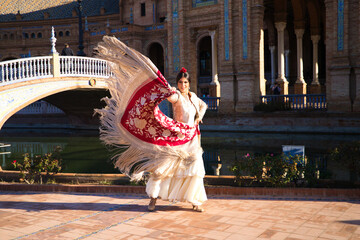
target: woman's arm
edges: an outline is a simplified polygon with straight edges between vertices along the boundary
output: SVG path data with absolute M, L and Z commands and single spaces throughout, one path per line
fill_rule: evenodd
M 199 98 L 198 97 L 199 105 L 199 110 L 197 119 L 195 120 L 195 124 L 199 124 L 201 122 L 202 124 L 202 120 L 208 107 L 206 103 Z
M 202 119 L 205 114 L 206 111 L 208 107 L 207 105 L 203 100 L 199 99 L 200 100 L 199 103 L 200 101 L 199 114 L 199 118 Z

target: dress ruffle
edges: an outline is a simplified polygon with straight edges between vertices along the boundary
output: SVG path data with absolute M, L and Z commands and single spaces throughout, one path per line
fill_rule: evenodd
M 158 180 L 151 175 L 147 183 L 146 188 L 146 192 L 149 197 L 156 198 L 160 198 L 164 200 L 175 202 L 188 202 L 194 205 L 200 205 L 207 200 L 207 198 L 204 186 L 203 179 L 205 175 L 205 170 L 202 156 L 203 150 L 199 147 L 196 151 L 196 159 L 190 164 L 186 166 L 185 165 L 181 165 L 174 170 L 174 174 L 173 176 Z M 192 145 L 197 145 L 198 139 L 192 139 Z
M 196 161 L 196 162 L 190 171 L 199 172 L 200 175 L 194 175 L 184 176 L 180 175 L 166 178 L 161 180 L 155 180 L 154 178 L 150 178 L 146 186 L 146 192 L 149 197 L 156 198 L 160 198 L 164 200 L 175 202 L 179 201 L 182 202 L 188 202 L 194 205 L 200 205 L 207 200 L 207 198 L 203 182 L 203 176 L 202 171 L 198 169 L 198 165 L 202 164 L 202 169 L 204 168 L 202 161 Z

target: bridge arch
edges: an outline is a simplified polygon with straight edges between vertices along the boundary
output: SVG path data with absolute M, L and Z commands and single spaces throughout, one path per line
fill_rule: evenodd
M 99 59 L 83 57 L 60 57 L 56 54 L 52 57 L 38 57 L 7 61 L 0 63 L 0 129 L 7 120 L 14 114 L 23 108 L 36 101 L 57 93 L 77 89 L 107 89 L 106 79 L 111 75 L 109 66 L 106 61 Z
M 86 77 L 77 77 L 68 79 L 60 78 L 55 80 L 46 78 L 39 80 L 28 81 L 24 84 L 18 84 L 18 86 L 12 86 L 15 88 L 8 88 L 7 90 L 1 91 L 0 96 L 0 129 L 6 121 L 13 115 L 20 110 L 34 102 L 54 94 L 66 91 L 77 89 L 106 89 L 105 79 L 98 79 Z M 94 81 L 96 82 L 94 85 Z

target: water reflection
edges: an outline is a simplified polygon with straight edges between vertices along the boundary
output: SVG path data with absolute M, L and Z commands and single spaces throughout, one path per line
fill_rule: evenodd
M 203 132 L 202 137 L 202 145 L 205 152 L 204 156 L 207 173 L 216 175 L 217 171 L 221 175 L 232 175 L 228 168 L 234 160 L 248 153 L 253 154 L 260 154 L 271 153 L 278 154 L 282 153 L 282 145 L 299 145 L 305 147 L 305 154 L 310 162 L 315 163 L 320 170 L 321 177 L 326 178 L 330 178 L 338 180 L 349 180 L 349 169 L 338 163 L 334 162 L 330 162 L 327 156 L 330 150 L 335 148 L 340 144 L 359 140 L 359 136 L 355 135 L 341 135 L 319 134 L 279 134 L 257 133 L 231 133 L 209 132 Z
M 232 133 L 206 132 L 202 131 L 202 144 L 204 151 L 204 162 L 207 175 L 232 175 L 228 168 L 234 160 L 243 155 L 248 153 L 252 154 L 267 153 L 281 153 L 282 149 L 282 145 L 301 145 L 305 146 L 305 153 L 310 161 L 316 161 L 318 166 L 325 173 L 329 171 L 334 179 L 344 180 L 348 180 L 348 170 L 336 163 L 328 162 L 326 158 L 328 151 L 342 143 L 358 140 L 359 136 L 353 135 L 286 134 L 250 133 Z M 12 169 L 11 161 L 22 159 L 22 154 L 27 152 L 33 155 L 42 154 L 50 152 L 57 146 L 61 146 L 63 150 L 62 155 L 65 165 L 64 172 L 90 173 L 118 173 L 111 162 L 111 154 L 99 140 L 97 131 L 48 131 L 27 131 L 19 130 L 13 130 L 1 131 L 0 142 L 12 144 L 6 149 L 12 153 L 3 156 L 4 159 L 2 165 L 3 169 Z

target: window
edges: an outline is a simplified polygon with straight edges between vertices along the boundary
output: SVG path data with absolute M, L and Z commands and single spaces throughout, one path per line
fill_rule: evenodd
M 28 33 L 24 33 L 24 38 L 26 39 L 30 38 L 29 37 Z
M 141 3 L 141 16 L 145 16 L 146 14 L 145 3 Z
M 37 38 L 42 38 L 42 33 L 39 32 L 37 35 Z
M 70 36 L 70 31 L 66 31 L 65 34 L 66 36 Z
M 61 37 L 63 36 L 63 32 L 61 30 L 59 33 L 60 38 Z
M 36 37 L 35 33 L 31 33 L 31 38 L 36 38 Z

